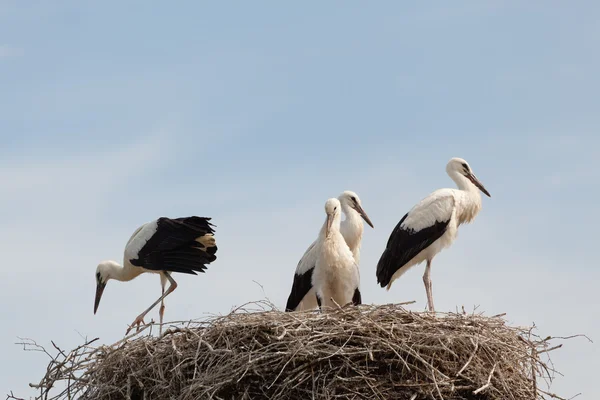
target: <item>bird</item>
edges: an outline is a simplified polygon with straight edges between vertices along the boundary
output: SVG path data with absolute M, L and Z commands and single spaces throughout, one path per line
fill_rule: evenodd
M 350 249 L 340 231 L 341 213 L 341 202 L 335 198 L 330 198 L 325 205 L 325 210 L 327 217 L 317 240 L 317 246 L 318 250 L 315 268 L 312 277 L 312 284 L 314 288 L 319 309 L 341 306 L 351 303 L 358 305 L 362 303 L 361 295 L 359 287 L 360 277 L 358 266 Z
M 401 219 L 389 237 L 386 247 L 377 263 L 376 274 L 378 283 L 389 290 L 393 282 L 412 267 L 424 261 L 427 262 L 423 279 L 426 291 L 429 311 L 435 312 L 433 300 L 431 274 L 431 266 L 433 258 L 443 249 L 450 246 L 456 238 L 458 228 L 461 224 L 472 222 L 480 211 L 482 207 L 482 200 L 479 190 L 489 197 L 492 197 L 473 172 L 467 161 L 461 158 L 453 158 L 446 164 L 446 172 L 456 184 L 459 189 L 440 189 L 433 192 L 418 203 Z
M 315 266 L 318 253 L 317 243 L 316 239 L 307 249 L 298 264 L 295 272 L 291 291 L 286 304 L 286 311 L 307 310 L 316 308 L 317 304 L 315 294 L 312 285 L 312 276 Z M 347 190 L 338 196 L 341 206 L 342 211 L 346 216 L 345 220 L 341 222 L 341 233 L 353 254 L 354 259 L 357 265 L 360 263 L 360 250 L 364 227 L 361 217 L 372 228 L 374 228 L 373 224 L 367 214 L 362 207 L 361 201 L 359 197 L 355 192 Z
M 129 281 L 144 273 L 158 273 L 161 279 L 162 294 L 153 304 L 136 318 L 127 330 L 126 335 L 136 325 L 139 332 L 144 316 L 160 302 L 160 330 L 161 334 L 164 311 L 164 299 L 177 288 L 177 282 L 171 277 L 172 272 L 197 275 L 197 272 L 204 272 L 209 264 L 215 261 L 217 249 L 213 226 L 210 222 L 211 218 L 191 216 L 190 217 L 174 218 L 162 217 L 142 225 L 134 232 L 126 245 L 124 252 L 123 265 L 115 261 L 109 260 L 100 262 L 96 269 L 96 290 L 94 306 L 95 315 L 108 280 Z M 165 292 L 167 280 L 170 284 Z

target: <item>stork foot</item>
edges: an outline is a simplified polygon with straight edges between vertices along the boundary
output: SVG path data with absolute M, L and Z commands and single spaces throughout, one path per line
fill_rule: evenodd
M 140 328 L 140 325 L 145 325 L 144 319 L 143 319 L 145 315 L 141 314 L 143 315 L 139 315 L 128 328 L 126 332 L 126 336 L 135 325 L 136 327 L 136 332 L 139 332 Z

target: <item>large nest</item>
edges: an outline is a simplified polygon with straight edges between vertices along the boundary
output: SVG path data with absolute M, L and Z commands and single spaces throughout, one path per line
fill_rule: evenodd
M 86 399 L 339 399 L 375 398 L 380 399 L 543 399 L 550 395 L 540 388 L 539 382 L 551 380 L 553 372 L 547 361 L 540 356 L 557 347 L 550 347 L 549 338 L 541 339 L 532 333 L 532 329 L 507 326 L 502 316 L 487 317 L 463 313 L 428 314 L 408 311 L 400 305 L 345 307 L 328 313 L 308 312 L 286 313 L 274 310 L 268 305 L 260 310 L 240 309 L 226 316 L 174 324 L 159 338 L 144 332 L 109 346 L 94 347 L 86 344 L 68 353 L 61 350 L 48 367 L 47 374 L 39 384 L 40 398 L 61 399 L 71 398 Z M 50 391 L 61 392 L 49 396 Z

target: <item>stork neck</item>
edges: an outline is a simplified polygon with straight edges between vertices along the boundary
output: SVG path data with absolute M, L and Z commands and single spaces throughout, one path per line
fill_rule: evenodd
M 338 231 L 340 230 L 341 220 L 341 212 L 338 212 L 334 214 L 333 218 L 332 227 L 331 225 L 332 230 L 336 230 Z
M 346 203 L 342 203 L 342 211 L 344 214 L 346 218 L 345 220 L 355 220 L 360 218 L 360 216 L 356 210 L 354 210 L 351 206 Z
M 479 189 L 468 179 L 463 175 L 456 171 L 452 171 L 449 175 L 456 184 L 459 190 L 461 190 L 479 196 Z
M 474 219 L 481 209 L 481 196 L 478 188 L 467 178 L 463 175 L 455 171 L 449 173 L 449 174 L 456 184 L 461 194 L 456 199 L 458 222 L 459 225 L 470 222 Z
M 129 266 L 124 266 L 117 264 L 119 263 L 115 263 L 108 266 L 109 273 L 109 277 L 116 280 L 126 282 L 124 281 L 129 281 L 141 274 L 142 270 L 141 268 L 133 268 Z
M 363 234 L 364 226 L 361 215 L 353 208 L 347 205 L 343 205 L 342 209 L 346 217 L 344 221 L 341 223 L 340 230 L 345 240 L 348 245 L 352 250 L 359 244 Z
M 339 212 L 334 215 L 332 223 L 330 229 L 330 236 L 336 232 L 340 232 L 341 216 L 341 212 L 340 214 Z M 326 239 L 327 223 L 327 218 L 326 218 L 319 235 L 322 239 Z

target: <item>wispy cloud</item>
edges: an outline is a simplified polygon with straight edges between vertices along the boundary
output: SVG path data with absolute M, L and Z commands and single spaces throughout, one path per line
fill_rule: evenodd
M 0 59 L 12 58 L 21 56 L 24 54 L 24 50 L 20 48 L 14 47 L 7 45 L 0 45 Z
M 148 138 L 113 151 L 78 154 L 68 157 L 43 157 L 18 161 L 12 160 L 0 164 L 0 178 L 4 183 L 0 189 L 0 193 L 7 198 L 29 195 L 31 192 L 51 194 L 57 190 L 77 187 L 95 191 L 103 189 L 114 190 L 121 182 L 125 182 L 144 171 L 133 166 L 143 165 L 148 166 L 165 155 L 165 145 L 160 136 Z

